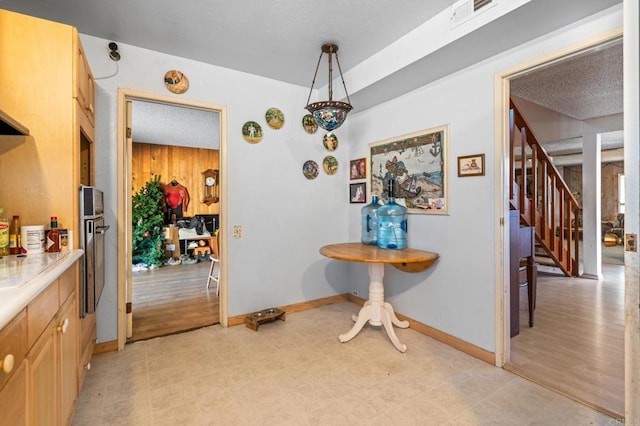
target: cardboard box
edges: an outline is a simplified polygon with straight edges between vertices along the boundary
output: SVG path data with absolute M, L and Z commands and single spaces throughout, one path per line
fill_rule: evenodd
M 180 250 L 179 233 L 179 229 L 176 225 L 171 225 L 165 228 L 165 258 L 168 259 L 172 257 L 175 261 L 176 260 L 180 259 L 181 254 Z

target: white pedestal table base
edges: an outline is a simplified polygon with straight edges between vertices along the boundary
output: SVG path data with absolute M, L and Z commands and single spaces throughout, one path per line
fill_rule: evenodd
M 359 312 L 357 316 L 355 314 L 352 318 L 355 323 L 349 331 L 339 336 L 339 340 L 344 343 L 350 340 L 356 336 L 367 322 L 374 326 L 383 326 L 392 343 L 399 351 L 404 353 L 407 348 L 398 338 L 393 327 L 394 325 L 400 328 L 409 328 L 409 322 L 398 319 L 391 304 L 384 302 L 384 288 L 383 284 L 384 268 L 384 263 L 370 263 L 368 267 L 370 280 L 369 289 L 369 298 Z

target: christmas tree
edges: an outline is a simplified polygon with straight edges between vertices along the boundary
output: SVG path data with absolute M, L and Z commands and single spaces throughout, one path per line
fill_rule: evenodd
M 161 266 L 164 262 L 163 207 L 162 203 L 163 195 L 159 176 L 155 176 L 153 180 L 146 183 L 132 198 L 132 214 L 133 218 L 132 223 L 133 232 L 132 239 L 132 260 L 133 264 L 137 264 L 142 263 L 148 266 Z

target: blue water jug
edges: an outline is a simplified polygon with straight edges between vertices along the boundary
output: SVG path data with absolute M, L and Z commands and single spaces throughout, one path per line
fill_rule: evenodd
M 395 179 L 390 179 L 388 192 L 389 196 L 388 203 L 378 208 L 378 217 L 377 246 L 384 249 L 403 249 L 408 246 L 407 239 L 407 208 L 396 203 L 394 199 L 394 183 Z
M 377 245 L 378 220 L 377 211 L 380 206 L 377 194 L 372 196 L 371 204 L 362 207 L 361 212 L 361 242 L 364 244 L 373 245 Z

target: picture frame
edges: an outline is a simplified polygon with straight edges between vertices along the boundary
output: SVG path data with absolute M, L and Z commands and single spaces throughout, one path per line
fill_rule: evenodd
M 363 157 L 358 159 L 350 160 L 350 180 L 362 179 L 366 179 L 366 158 Z
M 448 194 L 449 152 L 449 125 L 442 125 L 431 128 L 375 142 L 368 144 L 367 169 L 369 173 L 370 196 L 377 195 L 383 202 L 388 199 L 388 189 L 389 182 L 393 181 L 395 198 L 403 199 L 409 214 L 424 214 L 447 215 L 450 202 Z
M 458 156 L 458 177 L 483 176 L 485 175 L 485 154 L 473 154 L 475 155 Z
M 349 197 L 350 203 L 354 204 L 361 203 L 367 203 L 366 182 L 360 182 L 358 183 L 354 183 L 350 184 L 349 193 Z

